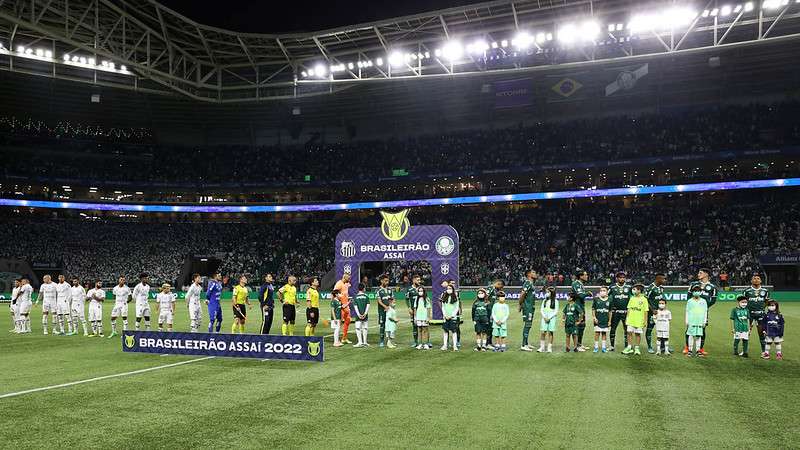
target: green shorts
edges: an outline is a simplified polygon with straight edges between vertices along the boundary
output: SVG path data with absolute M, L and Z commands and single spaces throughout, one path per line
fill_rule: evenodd
M 522 320 L 527 324 L 528 324 L 532 323 L 534 316 L 534 311 L 523 308 L 522 313 Z
M 566 325 L 565 328 L 565 334 L 568 335 L 577 335 L 578 333 L 578 326 L 576 325 Z
M 497 327 L 496 326 L 492 328 L 492 335 L 496 337 L 507 337 L 507 326 Z

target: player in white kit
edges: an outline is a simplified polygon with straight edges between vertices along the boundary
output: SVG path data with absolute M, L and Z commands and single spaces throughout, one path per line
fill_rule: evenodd
M 201 276 L 196 272 L 192 277 L 193 281 L 186 293 L 186 298 L 190 320 L 190 326 L 191 332 L 197 332 L 201 322 L 201 309 L 200 296 L 202 291 L 201 282 Z
M 43 282 L 40 286 L 39 293 L 42 303 L 42 316 L 43 334 L 48 335 L 48 316 L 51 316 L 52 330 L 52 334 L 57 334 L 57 299 L 56 284 L 52 280 L 50 275 L 43 275 Z
M 123 322 L 123 332 L 127 331 L 128 323 L 128 303 L 130 302 L 131 292 L 130 288 L 125 283 L 126 280 L 124 276 L 118 278 L 118 284 L 113 288 L 112 292 L 115 298 L 115 303 L 111 313 L 111 321 L 112 331 L 108 337 L 110 339 L 118 335 L 117 332 L 117 318 L 122 316 Z
M 63 274 L 58 276 L 58 282 L 56 285 L 56 297 L 59 332 L 60 335 L 74 335 L 71 322 L 69 319 L 70 309 L 70 285 L 65 281 L 65 277 Z M 67 330 L 65 330 L 65 321 L 67 326 Z
M 135 301 L 135 311 L 136 315 L 135 324 L 135 329 L 139 331 L 142 319 L 144 318 L 146 330 L 150 332 L 150 318 L 151 314 L 148 299 L 150 289 L 149 282 L 149 278 L 147 273 L 142 273 L 139 275 L 140 283 L 135 286 L 132 294 Z
M 87 296 L 90 301 L 88 313 L 88 319 L 91 323 L 92 334 L 88 337 L 103 337 L 102 312 L 102 303 L 105 299 L 105 292 L 102 288 L 102 283 L 97 281 L 94 288 L 87 293 Z
M 19 326 L 19 314 L 18 309 L 17 298 L 19 291 L 21 280 L 15 278 L 14 282 L 14 286 L 12 290 L 10 306 L 11 317 L 14 324 L 14 328 L 8 332 L 15 333 L 20 333 L 21 330 Z
M 83 335 L 88 336 L 86 320 L 84 311 L 85 309 L 86 291 L 77 278 L 73 278 L 70 290 L 70 320 L 73 333 L 71 334 L 77 334 L 79 320 L 83 329 Z
M 20 333 L 31 333 L 30 316 L 30 311 L 32 307 L 32 303 L 31 299 L 33 294 L 33 289 L 28 279 L 24 278 L 20 282 L 20 286 L 17 295 L 17 311 L 19 315 L 19 321 L 18 325 L 21 330 Z
M 167 282 L 161 286 L 161 291 L 156 298 L 156 302 L 159 314 L 158 321 L 159 331 L 164 331 L 163 328 L 165 322 L 167 325 L 167 331 L 173 331 L 173 319 L 175 296 L 170 291 L 171 287 Z

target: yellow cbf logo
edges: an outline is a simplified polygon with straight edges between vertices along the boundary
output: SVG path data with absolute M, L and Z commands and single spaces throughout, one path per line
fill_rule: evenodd
M 307 348 L 309 355 L 314 356 L 314 357 L 320 354 L 320 343 L 318 342 L 309 342 L 308 344 L 308 348 Z
M 125 344 L 127 348 L 133 348 L 135 343 L 135 339 L 134 336 L 130 335 L 126 335 L 125 338 Z
M 396 213 L 380 212 L 383 218 L 381 225 L 381 232 L 385 238 L 391 241 L 397 241 L 403 239 L 409 231 L 410 223 L 407 216 L 409 209 L 405 209 Z

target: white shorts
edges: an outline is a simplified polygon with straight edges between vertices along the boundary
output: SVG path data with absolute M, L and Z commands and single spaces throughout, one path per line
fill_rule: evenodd
M 55 300 L 43 300 L 42 305 L 42 312 L 45 313 L 57 313 L 57 305 Z
M 201 320 L 201 309 L 202 311 L 200 304 L 190 304 L 188 308 L 189 312 L 189 316 L 190 320 L 194 320 L 198 322 Z
M 14 303 L 16 304 L 9 304 L 11 313 L 16 317 L 18 313 L 18 304 Z
M 60 315 L 66 315 L 70 314 L 70 310 L 69 303 L 65 301 L 62 301 L 58 303 L 58 309 L 57 313 Z
M 17 314 L 21 315 L 25 315 L 29 314 L 32 306 L 32 303 L 29 301 L 25 302 L 20 302 L 16 305 L 18 309 Z
M 749 332 L 735 332 L 734 335 L 734 339 L 738 339 L 749 340 Z
M 425 327 L 429 326 L 429 324 L 428 320 L 415 320 L 415 325 L 418 327 Z
M 159 313 L 158 323 L 161 324 L 166 323 L 170 325 L 174 324 L 173 323 L 173 315 L 172 311 L 164 310 Z
M 658 330 L 656 333 L 656 337 L 658 338 L 667 339 L 670 337 L 670 332 L 667 330 Z
M 90 303 L 88 310 L 88 320 L 93 322 L 98 321 L 102 321 L 102 305 L 98 303 Z
M 79 319 L 83 321 L 85 320 L 85 309 L 83 304 L 73 303 L 71 306 L 70 310 L 70 314 L 75 318 Z
M 112 308 L 111 317 L 127 317 L 128 315 L 128 307 L 127 303 L 115 303 L 114 307 Z
M 151 315 L 150 307 L 149 303 L 137 303 L 135 307 L 136 311 L 136 318 L 146 317 L 150 317 Z
M 643 334 L 644 331 L 643 328 L 639 328 L 628 325 L 627 328 L 627 332 L 637 334 Z
M 356 327 L 356 328 L 367 329 L 368 327 L 368 321 L 357 320 L 355 323 Z
M 330 323 L 332 329 L 336 329 L 340 328 L 341 324 L 341 320 L 335 319 L 337 320 L 331 320 Z
M 609 331 L 609 327 L 603 327 L 595 325 L 594 327 L 594 331 L 600 333 L 606 333 Z
M 774 337 L 766 336 L 765 338 L 765 342 L 768 343 L 781 343 L 783 342 L 783 338 L 782 336 L 778 337 Z

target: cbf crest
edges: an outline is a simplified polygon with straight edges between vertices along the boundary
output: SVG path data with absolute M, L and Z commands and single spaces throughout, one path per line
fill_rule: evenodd
M 407 208 L 397 213 L 392 213 L 381 211 L 380 213 L 383 218 L 380 229 L 385 238 L 391 241 L 397 241 L 403 239 L 409 231 L 410 225 L 407 215 L 409 211 Z
M 125 344 L 127 347 L 128 348 L 133 348 L 133 347 L 135 344 L 135 339 L 133 335 L 126 335 L 125 338 Z
M 320 343 L 318 342 L 309 342 L 308 345 L 307 350 L 310 356 L 315 356 L 319 355 L 320 351 Z

